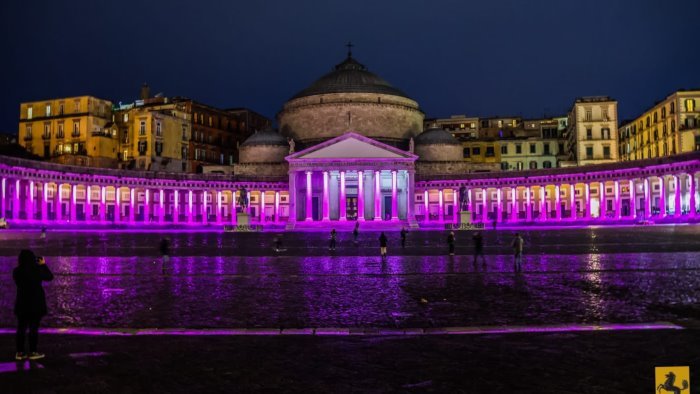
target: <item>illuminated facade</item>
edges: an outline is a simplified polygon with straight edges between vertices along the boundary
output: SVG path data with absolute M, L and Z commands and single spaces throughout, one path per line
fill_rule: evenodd
M 584 165 L 617 162 L 618 158 L 617 101 L 605 96 L 594 96 L 592 97 L 584 97 L 576 99 L 568 115 L 567 148 L 570 159 L 578 166 Z
M 700 101 L 700 90 L 675 92 L 656 104 L 637 118 L 627 122 L 620 126 L 620 140 L 619 147 L 621 160 L 635 160 L 649 158 L 663 157 L 696 150 L 700 150 Z

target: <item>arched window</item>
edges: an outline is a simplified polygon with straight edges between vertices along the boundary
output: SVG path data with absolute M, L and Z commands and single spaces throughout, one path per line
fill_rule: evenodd
M 675 112 L 675 102 L 671 102 L 670 105 L 670 114 L 674 114 Z
M 549 161 L 544 161 L 543 164 L 543 168 L 551 168 L 551 162 Z
M 650 127 L 650 118 L 648 115 L 646 118 L 646 127 Z
M 668 155 L 668 147 L 666 142 L 664 142 L 663 147 L 663 155 L 666 156 Z
M 657 123 L 658 119 L 657 116 L 657 112 L 654 112 L 653 117 L 653 122 L 656 123 Z
M 662 119 L 665 119 L 666 117 L 666 108 L 664 107 L 662 107 L 661 111 L 661 115 Z
M 538 168 L 537 163 L 536 161 L 531 161 L 529 164 L 529 168 L 532 169 L 536 169 Z
M 686 111 L 689 112 L 694 112 L 695 110 L 695 100 L 693 99 L 686 99 L 685 101 Z
M 667 134 L 667 127 L 665 123 L 663 125 L 662 131 L 664 138 Z
M 675 120 L 671 120 L 671 133 L 675 133 Z

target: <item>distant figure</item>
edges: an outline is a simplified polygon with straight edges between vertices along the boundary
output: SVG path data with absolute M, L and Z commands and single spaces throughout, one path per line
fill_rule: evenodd
M 485 268 L 486 264 L 485 259 L 483 251 L 483 238 L 480 232 L 476 231 L 473 236 L 474 248 L 473 263 L 476 267 L 478 255 L 482 257 L 482 264 Z
M 380 249 L 380 253 L 383 260 L 387 257 L 387 244 L 388 240 L 384 232 L 381 232 L 379 239 Z
M 359 222 L 356 222 L 356 223 L 353 230 L 353 241 L 356 246 L 360 243 L 358 243 L 359 229 Z
M 162 257 L 161 262 L 162 273 L 165 273 L 166 268 L 166 264 L 169 262 L 170 248 L 170 242 L 168 238 L 163 238 L 160 243 L 160 245 L 159 250 Z
M 46 227 L 42 227 L 41 230 L 40 239 L 45 239 L 46 237 L 46 231 L 47 231 Z
M 411 137 L 409 141 L 409 152 L 414 154 L 415 144 L 413 137 Z
M 337 233 L 335 229 L 332 229 L 330 233 L 330 237 L 329 250 L 334 251 L 336 247 L 336 241 Z
M 17 288 L 14 312 L 18 320 L 16 336 L 16 360 L 20 361 L 26 358 L 33 360 L 42 358 L 46 355 L 37 352 L 38 336 L 38 330 L 41 318 L 47 314 L 47 309 L 44 290 L 42 286 L 42 281 L 49 281 L 53 280 L 53 275 L 46 265 L 43 257 L 36 257 L 31 250 L 21 250 L 18 259 L 18 265 L 13 271 L 13 279 Z M 25 339 L 27 328 L 29 332 L 29 354 L 25 353 Z
M 494 231 L 497 230 L 497 221 L 498 220 L 494 219 L 492 225 L 493 225 L 493 229 Z
M 522 259 L 523 247 L 524 239 L 518 234 L 520 233 L 515 233 L 515 237 L 512 242 L 511 245 L 514 251 L 514 268 L 515 272 L 521 272 Z
M 288 138 L 287 141 L 289 145 L 289 154 L 293 154 L 295 151 L 295 142 L 293 138 Z
M 283 251 L 283 247 L 282 236 L 280 235 L 278 235 L 273 239 L 274 247 L 275 252 L 278 252 Z
M 468 194 L 466 186 L 462 185 L 459 190 L 459 208 L 460 212 L 462 212 L 467 211 L 468 207 Z
M 405 227 L 402 227 L 400 234 L 401 238 L 401 244 L 402 248 L 405 248 L 406 241 L 406 237 L 408 232 Z
M 447 238 L 448 247 L 450 256 L 454 256 L 455 248 L 455 235 L 453 231 L 450 231 Z
M 246 188 L 242 185 L 239 189 L 240 197 L 239 196 L 240 205 L 243 209 L 244 213 L 246 211 L 249 202 Z

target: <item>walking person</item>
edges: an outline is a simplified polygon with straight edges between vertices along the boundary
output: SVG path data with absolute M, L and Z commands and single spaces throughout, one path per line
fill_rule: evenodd
M 275 252 L 279 252 L 283 251 L 283 246 L 282 237 L 281 235 L 277 235 L 274 239 L 273 241 L 274 245 L 274 250 Z
M 380 252 L 382 260 L 386 259 L 387 255 L 387 244 L 388 240 L 384 232 L 381 232 L 379 239 L 380 248 Z
M 483 250 L 483 238 L 480 232 L 478 231 L 474 233 L 473 238 L 474 248 L 473 265 L 476 266 L 477 264 L 477 259 L 480 255 L 482 259 L 482 267 L 486 267 L 485 257 Z
M 168 238 L 163 238 L 161 241 L 159 249 L 161 256 L 162 256 L 161 261 L 161 265 L 162 273 L 165 273 L 166 268 L 166 264 L 169 262 L 170 248 L 170 242 Z
M 46 232 L 47 230 L 45 226 L 44 225 L 41 229 L 40 239 L 46 239 Z
M 406 241 L 406 237 L 408 232 L 405 227 L 402 227 L 400 234 L 401 240 L 401 244 L 402 248 L 405 248 Z
M 514 268 L 515 272 L 522 272 L 521 264 L 522 266 L 522 261 L 523 245 L 524 241 L 522 237 L 521 237 L 519 233 L 515 233 L 515 237 L 511 243 L 511 247 L 513 247 L 514 253 Z
M 38 338 L 38 330 L 41 318 L 47 314 L 47 309 L 44 290 L 41 282 L 53 280 L 53 275 L 47 266 L 43 257 L 36 257 L 31 250 L 21 250 L 18 259 L 18 265 L 13 271 L 13 279 L 17 288 L 14 312 L 17 317 L 18 323 L 16 335 L 16 352 L 15 359 L 19 361 L 26 359 L 35 360 L 43 358 L 45 354 L 37 352 Z M 25 340 L 27 329 L 29 333 L 29 353 L 25 353 Z
M 454 256 L 455 246 L 455 235 L 453 231 L 450 231 L 447 238 L 448 247 L 450 256 Z
M 359 230 L 359 220 L 355 225 L 353 231 L 353 241 L 356 246 L 360 243 L 358 242 Z
M 331 251 L 335 251 L 336 245 L 336 241 L 337 233 L 335 229 L 332 229 L 330 233 L 330 237 L 329 250 Z

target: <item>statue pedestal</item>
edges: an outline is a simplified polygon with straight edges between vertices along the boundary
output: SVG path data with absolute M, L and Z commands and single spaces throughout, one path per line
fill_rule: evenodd
M 244 212 L 237 212 L 237 226 L 249 226 L 250 224 L 250 216 L 248 213 Z
M 460 222 L 458 223 L 463 224 L 470 225 L 471 223 L 471 216 L 472 216 L 470 211 L 464 211 L 460 212 Z

